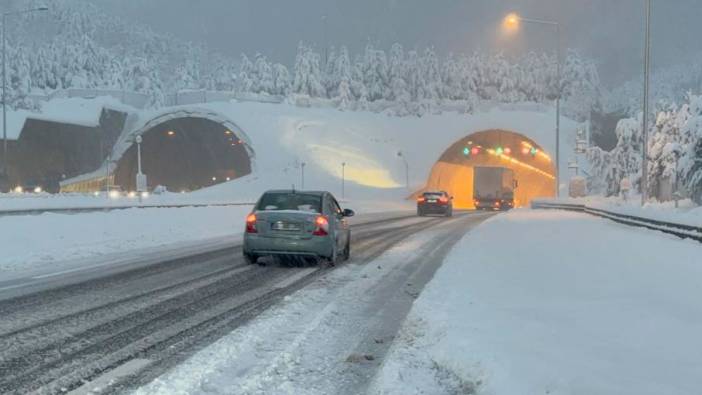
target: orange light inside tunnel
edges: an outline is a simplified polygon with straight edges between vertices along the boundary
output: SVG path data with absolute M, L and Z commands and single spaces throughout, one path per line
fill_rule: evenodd
M 524 147 L 522 150 L 523 153 L 528 154 L 532 152 L 532 150 L 536 152 L 536 154 L 548 161 L 550 162 L 551 161 L 551 157 L 549 155 L 538 149 L 529 143 L 523 140 L 522 144 Z
M 504 167 L 512 170 L 515 184 L 513 205 L 500 201 L 500 207 L 495 207 L 495 200 L 489 201 L 487 208 L 520 207 L 528 204 L 533 198 L 552 197 L 555 190 L 555 179 L 552 164 L 542 159 L 550 158 L 546 155 L 539 155 L 540 147 L 523 135 L 505 130 L 494 129 L 474 133 L 468 138 L 458 141 L 446 150 L 432 168 L 424 188 L 418 191 L 417 198 L 422 191 L 444 190 L 454 198 L 450 201 L 456 209 L 472 209 L 478 205 L 474 195 L 475 188 L 474 179 L 476 167 Z M 470 149 L 470 155 L 464 154 L 466 148 Z M 527 146 L 521 143 L 528 142 Z M 467 144 L 470 140 L 473 144 Z M 501 153 L 497 152 L 500 147 Z
M 487 152 L 491 155 L 495 156 L 508 161 L 518 166 L 522 167 L 531 171 L 536 172 L 550 179 L 555 180 L 555 176 L 549 173 L 528 164 L 520 161 L 515 158 L 507 156 L 503 154 L 500 154 L 494 150 L 488 148 Z

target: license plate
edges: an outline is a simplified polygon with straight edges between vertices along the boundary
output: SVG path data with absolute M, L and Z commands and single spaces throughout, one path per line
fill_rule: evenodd
M 436 203 L 437 201 L 438 200 L 431 199 L 426 201 L 429 203 Z
M 301 228 L 298 224 L 294 223 L 290 223 L 281 221 L 276 222 L 272 224 L 272 229 L 278 231 L 299 231 L 302 229 Z

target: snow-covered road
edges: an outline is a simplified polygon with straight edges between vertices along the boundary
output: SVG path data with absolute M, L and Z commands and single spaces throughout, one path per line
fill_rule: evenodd
M 657 232 L 624 226 L 610 221 L 581 214 L 557 211 L 517 210 L 488 220 L 457 245 L 415 304 L 371 392 L 386 394 L 432 394 L 455 393 L 497 394 L 613 394 L 659 395 L 661 394 L 700 394 L 702 334 L 702 244 Z
M 37 291 L 38 284 L 17 284 L 18 289 L 0 290 L 0 393 L 56 392 L 65 390 L 85 393 L 112 383 L 109 393 L 146 384 L 196 351 L 241 326 L 303 287 L 310 286 L 283 301 L 282 313 L 287 316 L 292 301 L 308 302 L 297 311 L 311 310 L 320 314 L 280 320 L 274 313 L 270 327 L 269 342 L 255 352 L 266 353 L 259 362 L 277 363 L 276 347 L 289 347 L 296 339 L 287 337 L 291 344 L 277 342 L 287 330 L 297 328 L 298 343 L 302 344 L 315 322 L 330 324 L 322 339 L 332 345 L 339 340 L 338 349 L 330 351 L 381 355 L 388 342 L 378 342 L 379 351 L 357 349 L 352 339 L 366 339 L 356 322 L 381 325 L 372 333 L 388 340 L 399 326 L 414 295 L 440 262 L 450 243 L 458 239 L 464 230 L 485 215 L 461 214 L 456 218 L 420 218 L 406 213 L 396 215 L 375 215 L 354 225 L 353 260 L 331 271 L 315 267 L 300 269 L 271 266 L 245 265 L 239 243 L 210 251 L 193 250 L 195 255 L 131 265 L 101 274 L 83 271 L 60 273 L 37 279 L 50 285 Z M 347 303 L 358 310 L 345 310 L 349 317 L 340 328 L 334 329 L 333 321 Z M 443 234 L 446 240 L 433 248 L 429 247 L 438 236 L 404 242 L 415 234 Z M 253 374 L 266 375 L 266 371 L 253 360 L 249 378 L 254 381 Z M 386 320 L 378 320 L 373 314 L 384 309 L 389 313 Z M 383 257 L 387 250 L 398 245 L 405 246 Z M 420 258 L 415 257 L 415 247 L 423 252 Z M 363 377 L 364 365 L 359 365 L 359 378 Z M 399 298 L 393 293 L 393 289 L 400 290 Z M 31 291 L 13 294 L 26 288 Z
M 284 302 L 208 347 L 167 374 L 138 390 L 136 394 L 351 394 L 362 393 L 374 376 L 412 303 L 455 242 L 468 231 L 492 214 L 473 214 L 449 220 L 432 219 L 430 228 L 400 242 L 375 260 L 368 262 L 352 262 L 322 277 L 297 293 L 287 296 Z

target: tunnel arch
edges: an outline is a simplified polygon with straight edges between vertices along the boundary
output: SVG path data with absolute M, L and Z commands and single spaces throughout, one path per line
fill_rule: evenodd
M 190 191 L 232 180 L 253 173 L 255 166 L 255 154 L 249 137 L 238 125 L 220 114 L 208 110 L 188 108 L 167 111 L 149 119 L 140 126 L 123 136 L 115 148 L 114 157 L 118 158 L 113 167 L 114 184 L 125 190 L 136 190 L 137 157 L 136 136 L 142 136 L 141 151 L 143 173 L 147 175 L 149 189 L 161 184 L 171 191 Z
M 555 193 L 555 168 L 551 158 L 538 143 L 523 134 L 503 129 L 490 129 L 469 134 L 450 145 L 441 155 L 433 166 L 426 184 L 418 193 L 428 190 L 445 190 L 454 197 L 454 207 L 459 208 L 473 208 L 473 168 L 477 166 L 496 167 L 505 167 L 513 170 L 518 184 L 515 194 L 515 206 L 525 206 L 533 199 L 539 197 L 552 197 Z

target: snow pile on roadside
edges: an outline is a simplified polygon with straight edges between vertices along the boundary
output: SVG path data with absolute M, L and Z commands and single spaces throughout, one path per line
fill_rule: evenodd
M 699 260 L 701 244 L 650 231 L 626 227 L 582 214 L 554 211 L 517 210 L 488 221 L 472 232 L 457 245 L 415 304 L 403 329 L 375 382 L 373 392 L 388 394 L 442 393 L 513 394 L 699 394 L 702 307 L 698 302 L 702 294 L 702 267 Z
M 640 196 L 631 197 L 627 202 L 618 197 L 589 196 L 582 198 L 540 199 L 539 200 L 575 204 L 583 204 L 589 207 L 596 208 L 622 214 L 636 216 L 669 222 L 697 226 L 702 226 L 702 207 L 698 206 L 689 199 L 679 200 L 679 207 L 675 208 L 673 201 L 659 202 L 650 202 L 643 206 L 639 205 L 641 200 Z
M 0 261 L 0 276 L 3 272 L 24 270 L 55 265 L 63 261 L 100 256 L 113 253 L 125 253 L 130 250 L 142 248 L 174 244 L 185 241 L 193 241 L 241 233 L 243 229 L 242 224 L 246 215 L 250 212 L 252 206 L 233 206 L 166 209 L 128 209 L 105 212 L 84 213 L 76 215 L 47 213 L 40 215 L 14 216 L 0 216 L 0 236 L 2 236 L 2 257 Z
M 252 210 L 251 205 L 236 206 L 188 207 L 180 208 L 134 208 L 104 212 L 96 212 L 77 214 L 66 214 L 46 213 L 40 215 L 0 216 L 0 237 L 2 244 L 0 255 L 0 278 L 8 273 L 40 268 L 58 267 L 76 260 L 113 254 L 126 254 L 130 251 L 145 248 L 175 246 L 183 242 L 192 242 L 229 236 L 238 237 L 243 233 L 245 218 Z M 394 215 L 399 212 L 408 212 L 413 208 L 409 203 L 392 201 L 352 201 L 342 202 L 342 206 L 354 209 L 359 215 L 351 221 L 365 221 L 385 215 Z

